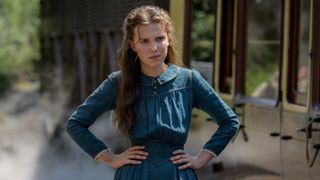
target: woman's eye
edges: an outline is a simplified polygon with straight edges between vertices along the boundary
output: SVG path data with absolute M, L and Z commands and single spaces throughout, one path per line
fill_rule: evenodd
M 140 40 L 141 44 L 142 42 L 143 44 L 149 42 L 146 40 Z
M 164 40 L 164 37 L 156 37 L 158 38 L 155 40 L 160 41 Z

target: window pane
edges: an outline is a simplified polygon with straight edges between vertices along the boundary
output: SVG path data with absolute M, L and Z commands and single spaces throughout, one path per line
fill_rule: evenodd
M 299 6 L 299 16 L 298 23 L 296 29 L 298 29 L 296 36 L 298 36 L 297 47 L 295 53 L 298 55 L 293 60 L 293 64 L 295 68 L 293 72 L 292 82 L 291 99 L 290 97 L 291 102 L 302 105 L 306 105 L 307 103 L 308 82 L 309 60 L 310 34 L 310 11 L 311 7 L 310 0 L 304 1 L 301 0 Z
M 278 0 L 248 0 L 248 17 L 246 57 L 246 66 L 245 89 L 245 95 L 262 98 L 276 99 L 277 96 L 279 80 L 278 71 L 281 53 L 281 35 L 280 37 L 281 29 L 281 9 L 282 2 Z
M 301 9 L 300 26 L 300 30 L 299 47 L 298 52 L 299 50 L 298 63 L 298 69 L 296 74 L 298 79 L 297 84 L 297 89 L 298 93 L 307 93 L 308 83 L 307 78 L 308 80 L 308 73 L 309 53 L 309 40 L 310 26 L 310 1 L 308 0 L 306 1 L 301 1 Z
M 197 69 L 208 82 L 212 85 L 213 83 L 213 66 L 214 56 L 213 49 L 214 45 L 215 23 L 216 0 L 193 0 L 192 26 L 191 39 L 191 51 L 192 49 L 191 58 L 191 67 Z

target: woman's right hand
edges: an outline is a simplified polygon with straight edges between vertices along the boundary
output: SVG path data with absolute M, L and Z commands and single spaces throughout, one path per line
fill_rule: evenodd
M 145 146 L 132 146 L 125 151 L 120 154 L 115 154 L 111 151 L 110 150 L 103 153 L 98 159 L 99 161 L 103 161 L 108 164 L 112 167 L 114 168 L 118 168 L 123 166 L 127 164 L 141 164 L 141 161 L 146 159 L 149 154 L 147 153 L 149 152 L 144 151 Z

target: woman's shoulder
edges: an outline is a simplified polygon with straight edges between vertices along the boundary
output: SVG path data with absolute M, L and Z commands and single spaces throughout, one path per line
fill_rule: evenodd
M 180 76 L 186 76 L 186 77 L 190 75 L 191 75 L 192 71 L 193 70 L 187 67 L 177 65 L 173 65 L 177 70 L 177 72 L 178 76 L 182 77 Z
M 119 81 L 121 74 L 121 72 L 119 71 L 115 71 L 111 73 L 110 73 L 105 80 L 105 81 L 109 81 L 117 83 Z
M 177 66 L 179 69 L 179 76 L 181 76 L 193 79 L 198 79 L 200 75 L 201 78 L 201 76 L 198 70 L 191 68 L 179 66 Z
M 181 80 L 182 79 L 183 79 L 189 82 L 188 84 L 191 84 L 191 86 L 195 86 L 196 84 L 200 84 L 207 83 L 205 79 L 202 75 L 198 70 L 192 68 L 182 67 L 179 66 L 179 74 L 177 79 Z
M 121 72 L 119 71 L 115 71 L 111 73 L 108 75 L 109 80 L 110 79 L 119 79 Z
M 189 73 L 194 74 L 198 74 L 199 72 L 199 71 L 193 68 L 188 67 L 184 66 L 176 65 L 174 64 L 172 65 L 178 68 L 179 68 L 179 72 L 181 72 L 183 74 L 191 74 Z
M 102 83 L 101 82 L 102 87 L 104 86 L 108 86 L 112 85 L 112 86 L 117 84 L 119 80 L 121 72 L 120 74 L 120 71 L 114 71 L 107 75 L 106 76 Z
M 192 83 L 191 84 L 192 78 L 192 70 L 186 67 L 178 66 L 180 65 L 176 65 L 172 64 L 170 68 L 175 70 L 175 78 L 173 78 L 173 84 L 180 87 L 181 86 L 185 86 L 190 87 Z

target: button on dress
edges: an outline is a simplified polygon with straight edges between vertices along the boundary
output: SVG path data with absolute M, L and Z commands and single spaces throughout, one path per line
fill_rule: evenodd
M 139 96 L 134 108 L 135 122 L 129 137 L 133 145 L 144 145 L 149 156 L 138 165 L 126 165 L 117 169 L 114 179 L 119 180 L 195 180 L 197 177 L 193 169 L 189 168 L 182 170 L 177 169 L 182 164 L 173 164 L 170 160 L 173 151 L 184 148 L 190 125 L 192 108 L 197 108 L 201 109 L 209 114 L 219 126 L 217 130 L 203 147 L 203 149 L 213 153 L 215 155 L 219 155 L 237 131 L 239 127 L 239 123 L 238 119 L 234 113 L 221 99 L 207 82 L 202 77 L 198 71 L 184 68 L 169 63 L 168 69 L 158 77 L 152 77 L 142 74 L 140 75 L 139 84 Z M 88 129 L 88 128 L 103 112 L 114 109 L 116 102 L 116 91 L 117 83 L 122 73 L 116 72 L 110 75 L 86 100 L 83 104 L 79 106 L 69 119 L 66 126 L 67 131 L 79 146 L 90 155 L 94 157 L 100 152 L 108 148 L 105 144 L 94 136 Z

